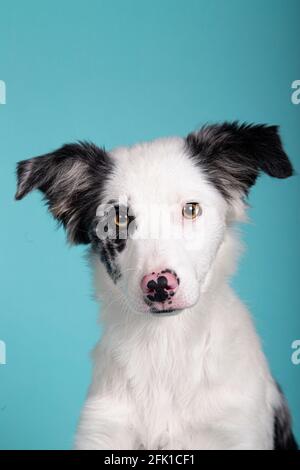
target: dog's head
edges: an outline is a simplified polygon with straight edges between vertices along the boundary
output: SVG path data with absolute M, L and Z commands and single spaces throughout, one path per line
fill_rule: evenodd
M 207 126 L 185 138 L 167 138 L 107 152 L 87 142 L 66 145 L 52 153 L 20 162 L 17 169 L 18 183 L 16 199 L 21 199 L 34 188 L 42 191 L 53 215 L 66 229 L 70 242 L 77 244 L 90 244 L 92 252 L 102 263 L 110 283 L 115 286 L 134 311 L 158 314 L 169 314 L 191 307 L 197 302 L 227 231 L 233 222 L 243 217 L 245 197 L 261 171 L 277 178 L 285 178 L 292 175 L 292 166 L 282 147 L 277 128 L 273 126 L 226 123 Z

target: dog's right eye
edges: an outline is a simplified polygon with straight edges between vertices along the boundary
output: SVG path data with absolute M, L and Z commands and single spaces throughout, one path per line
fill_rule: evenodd
M 115 216 L 115 217 L 114 221 L 116 226 L 120 228 L 126 228 L 128 224 L 129 220 L 127 213 L 123 213 L 117 212 Z

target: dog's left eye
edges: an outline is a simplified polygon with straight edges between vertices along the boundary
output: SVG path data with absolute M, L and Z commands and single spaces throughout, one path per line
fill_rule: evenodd
M 201 215 L 202 211 L 201 207 L 200 207 L 199 203 L 193 202 L 189 202 L 184 205 L 182 209 L 182 216 L 188 219 L 194 219 Z

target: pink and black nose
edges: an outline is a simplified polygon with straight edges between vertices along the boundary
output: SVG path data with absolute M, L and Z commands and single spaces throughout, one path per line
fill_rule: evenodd
M 168 269 L 166 269 L 159 272 L 153 272 L 144 276 L 141 282 L 141 288 L 144 295 L 145 302 L 148 304 L 153 302 L 164 303 L 172 304 L 172 297 L 175 295 L 179 285 L 179 279 L 175 272 Z

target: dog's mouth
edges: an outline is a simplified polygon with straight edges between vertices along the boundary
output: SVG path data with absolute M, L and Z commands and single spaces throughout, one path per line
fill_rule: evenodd
M 147 306 L 146 311 L 151 314 L 155 316 L 171 316 L 176 315 L 187 309 L 191 308 L 196 302 L 191 302 L 184 299 L 177 299 L 173 302 L 167 301 L 169 302 L 152 302 L 148 299 L 144 297 L 144 301 Z M 173 305 L 167 305 L 171 303 Z
M 147 299 L 144 299 L 145 304 L 147 305 L 146 310 L 148 312 L 155 316 L 171 316 L 176 315 L 182 312 L 187 309 L 191 308 L 196 304 L 197 299 L 187 299 L 179 298 L 172 301 L 162 302 L 151 302 Z
M 176 308 L 158 309 L 154 307 L 153 306 L 150 310 L 150 313 L 156 316 L 170 316 L 175 315 L 181 312 L 183 309 Z

